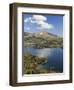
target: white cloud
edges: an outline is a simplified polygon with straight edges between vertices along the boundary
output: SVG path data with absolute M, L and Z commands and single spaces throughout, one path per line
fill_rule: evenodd
M 36 21 L 37 24 L 40 25 L 44 24 L 46 22 L 39 20 L 41 21 Z
M 25 18 L 24 21 L 25 23 L 30 21 L 31 19 L 31 17 L 27 18 Z
M 54 28 L 52 24 L 49 24 L 45 22 L 46 23 L 44 23 L 40 25 L 40 29 L 53 29 Z
M 35 23 L 37 22 L 31 19 L 31 23 Z
M 26 27 L 27 30 L 30 30 L 30 27 Z
M 24 19 L 24 20 L 25 23 L 29 22 L 33 24 L 35 23 L 39 26 L 37 28 L 41 30 L 49 30 L 54 28 L 55 27 L 51 24 L 47 22 L 47 18 L 45 16 L 41 15 L 32 15 L 34 16 Z
M 37 21 L 35 22 L 39 25 L 38 29 L 53 29 L 55 27 L 53 25 L 43 21 Z
M 41 15 L 33 15 L 33 17 L 32 18 L 38 21 L 46 21 L 47 19 L 45 16 Z

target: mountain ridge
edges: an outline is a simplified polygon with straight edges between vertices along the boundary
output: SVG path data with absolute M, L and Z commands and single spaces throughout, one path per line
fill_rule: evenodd
M 24 32 L 25 37 L 26 36 L 28 35 L 31 36 L 50 36 L 61 37 L 59 36 L 45 31 L 41 31 L 43 32 L 38 32 L 34 33 Z
M 50 34 L 52 33 L 45 32 L 31 33 L 25 32 L 24 35 L 24 46 L 27 47 L 40 48 L 63 48 L 63 38 L 60 37 L 56 35 Z

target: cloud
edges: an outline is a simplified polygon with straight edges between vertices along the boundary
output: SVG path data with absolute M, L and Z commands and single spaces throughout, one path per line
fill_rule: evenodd
M 41 30 L 46 29 L 53 29 L 55 27 L 53 25 L 43 21 L 39 21 L 35 22 L 39 25 L 38 29 L 43 29 Z
M 33 15 L 33 17 L 32 18 L 38 21 L 46 21 L 47 19 L 45 16 L 41 15 Z
M 26 27 L 27 30 L 30 30 L 30 27 Z
M 31 19 L 31 17 L 24 19 L 25 24 L 26 23 L 30 21 Z
M 54 28 L 52 24 L 44 23 L 45 24 L 41 24 L 39 28 L 42 29 L 53 29 Z
M 49 30 L 54 28 L 55 27 L 51 24 L 47 22 L 47 18 L 45 16 L 41 15 L 32 15 L 34 16 L 24 19 L 24 21 L 25 23 L 30 22 L 28 23 L 36 24 L 37 25 L 37 29 L 44 30 Z
M 37 22 L 31 19 L 30 23 L 31 21 L 31 23 L 35 23 Z

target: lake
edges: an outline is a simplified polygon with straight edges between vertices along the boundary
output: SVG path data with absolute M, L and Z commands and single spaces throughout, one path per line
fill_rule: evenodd
M 24 48 L 24 53 L 28 53 L 27 52 L 34 56 L 37 56 L 41 58 L 42 57 L 46 58 L 45 57 L 48 59 L 47 63 L 41 65 L 44 67 L 44 68 L 53 70 L 53 71 L 62 73 L 63 71 L 63 49 L 61 48 L 45 48 L 41 49 L 31 48 Z

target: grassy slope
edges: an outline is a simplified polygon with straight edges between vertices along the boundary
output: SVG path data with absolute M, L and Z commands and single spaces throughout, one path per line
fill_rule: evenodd
M 63 48 L 63 38 L 57 37 L 50 37 L 50 36 L 45 38 L 43 37 L 37 37 L 33 36 L 31 37 L 24 37 L 24 46 L 27 47 L 41 48 Z

